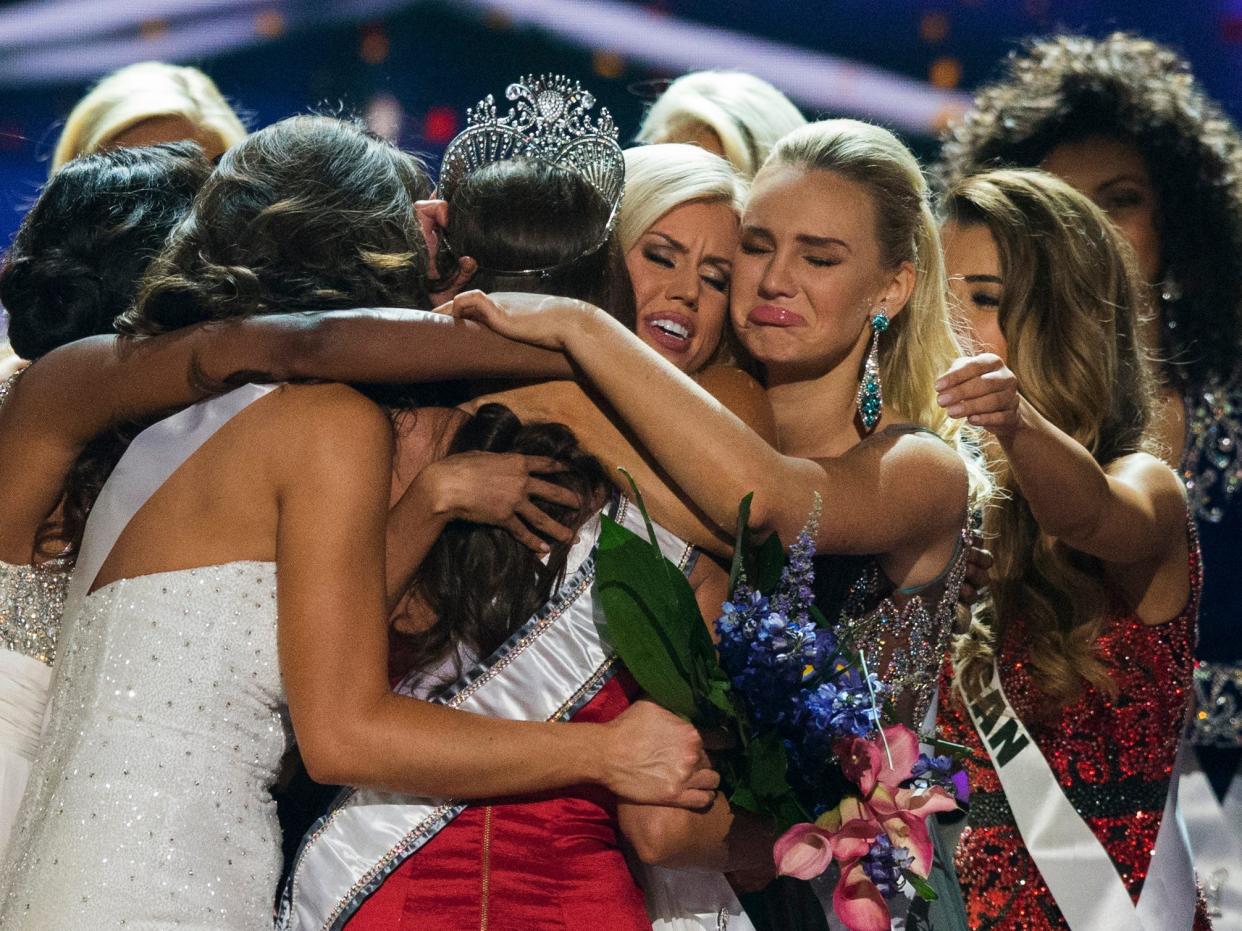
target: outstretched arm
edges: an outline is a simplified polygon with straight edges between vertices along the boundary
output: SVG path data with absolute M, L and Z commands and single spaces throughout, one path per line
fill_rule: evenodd
M 583 782 L 601 783 L 620 795 L 640 801 L 697 806 L 707 805 L 719 778 L 707 766 L 698 734 L 688 724 L 645 702 L 606 725 L 509 721 L 475 715 L 391 693 L 387 679 L 387 631 L 384 583 L 384 535 L 389 492 L 392 433 L 388 419 L 373 405 L 343 386 L 323 386 L 288 401 L 282 422 L 272 427 L 270 469 L 278 498 L 277 573 L 280 661 L 291 717 L 308 771 L 318 781 L 381 787 L 418 794 L 455 798 L 478 798 L 545 790 Z
M 1171 470 L 1154 457 L 1143 453 L 1126 456 L 1103 468 L 1086 448 L 1044 417 L 1020 393 L 1016 377 L 998 356 L 991 353 L 959 359 L 937 383 L 940 402 L 952 416 L 963 416 L 996 435 L 1013 475 L 1041 531 L 1072 548 L 1115 564 L 1134 564 L 1159 560 L 1184 549 L 1186 510 L 1183 487 Z
M 887 442 L 862 443 L 840 457 L 814 460 L 782 455 L 709 394 L 602 311 L 583 302 L 521 294 L 466 292 L 455 299 L 455 311 L 509 337 L 565 352 L 632 429 L 643 446 L 718 527 L 735 524 L 737 504 L 746 493 L 754 492 L 750 521 L 757 531 L 774 530 L 791 541 L 805 524 L 817 492 L 824 505 L 817 547 L 822 551 L 844 553 L 888 553 L 906 547 L 918 549 L 954 533 L 966 499 L 967 480 L 959 457 L 943 444 L 909 436 Z
M 0 486 L 6 490 L 0 505 L 0 559 L 28 562 L 35 533 L 58 502 L 68 469 L 91 438 L 117 423 L 150 417 L 201 400 L 208 384 L 235 382 L 249 376 L 274 381 L 308 378 L 347 381 L 426 381 L 475 376 L 552 376 L 570 373 L 564 355 L 514 343 L 474 325 L 432 312 L 385 308 L 309 314 L 286 314 L 199 325 L 151 338 L 93 337 L 56 349 L 28 367 L 0 412 Z

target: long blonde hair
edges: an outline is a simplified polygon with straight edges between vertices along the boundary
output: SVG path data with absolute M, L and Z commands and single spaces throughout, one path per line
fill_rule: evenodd
M 169 117 L 182 118 L 216 141 L 223 151 L 245 138 L 246 129 L 211 79 L 197 68 L 178 66 L 156 61 L 147 61 L 124 67 L 104 77 L 71 111 L 54 150 L 51 167 L 53 172 L 70 159 L 103 149 L 120 134 L 146 120 Z
M 1038 412 L 1087 449 L 1101 466 L 1145 448 L 1156 395 L 1139 330 L 1148 299 L 1129 244 L 1094 203 L 1064 182 L 1042 171 L 997 170 L 962 179 L 946 193 L 947 218 L 960 225 L 986 225 L 997 245 L 1003 286 L 997 319 L 1007 344 L 1008 366 L 1016 374 L 1023 396 Z M 995 557 L 991 607 L 984 609 L 958 646 L 960 681 L 966 694 L 977 694 L 987 683 L 996 646 L 1014 620 L 1022 620 L 1038 685 L 1060 704 L 1074 701 L 1085 682 L 1109 692 L 1113 684 L 1094 651 L 1095 639 L 1112 606 L 1099 561 L 1043 536 L 1023 496 L 1002 462 L 1000 478 L 1006 495 L 986 514 L 985 525 Z
M 895 316 L 880 342 L 879 356 L 885 403 L 907 420 L 928 428 L 956 446 L 963 424 L 948 417 L 936 401 L 935 381 L 962 353 L 947 306 L 947 285 L 938 228 L 931 206 L 929 190 L 916 157 L 887 129 L 848 118 L 814 122 L 781 138 L 765 165 L 785 165 L 833 172 L 866 188 L 875 205 L 881 261 L 891 269 L 910 261 L 916 269 L 915 288 L 904 310 Z
M 806 119 L 792 102 L 773 85 L 749 73 L 730 70 L 707 70 L 689 73 L 675 80 L 648 110 L 637 135 L 638 142 L 653 143 L 684 141 L 700 129 L 709 129 L 720 139 L 725 158 L 746 178 L 752 178 L 778 140 L 785 134 L 806 124 Z

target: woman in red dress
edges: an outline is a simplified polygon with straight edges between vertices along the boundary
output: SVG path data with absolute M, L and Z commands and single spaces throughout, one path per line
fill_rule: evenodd
M 1148 451 L 1153 396 L 1138 325 L 1146 305 L 1131 250 L 1098 208 L 1063 182 L 1038 171 L 996 171 L 961 180 L 949 193 L 945 246 L 950 283 L 970 322 L 980 355 L 960 360 L 938 383 L 943 406 L 993 434 L 988 451 L 1010 495 L 984 518 L 996 556 L 992 601 L 959 644 L 955 678 L 945 669 L 941 736 L 970 747 L 971 808 L 956 858 L 971 927 L 1036 931 L 1103 927 L 1080 918 L 1107 890 L 1084 888 L 1086 904 L 1055 882 L 1057 848 L 1020 813 L 1031 797 L 1068 804 L 1056 817 L 1062 826 L 1079 817 L 1096 841 L 1105 878 L 1119 881 L 1140 915 L 1158 836 L 1165 856 L 1174 843 L 1161 835 L 1180 734 L 1189 706 L 1200 578 L 1197 548 L 1181 486 L 1173 472 Z M 1026 732 L 1052 776 L 1015 793 L 1010 763 L 994 721 L 1017 718 L 1010 736 Z M 1184 928 L 1209 926 L 1188 866 L 1156 895 L 1183 902 Z M 1060 854 L 1087 877 L 1082 846 Z M 995 697 L 1006 697 L 1011 708 L 1000 710 Z M 986 746 L 975 725 L 990 735 Z

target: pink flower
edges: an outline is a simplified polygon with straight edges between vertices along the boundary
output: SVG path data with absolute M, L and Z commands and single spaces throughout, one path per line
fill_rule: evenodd
M 781 837 L 773 851 L 779 873 L 806 880 L 822 874 L 834 859 L 840 865 L 841 877 L 834 892 L 833 909 L 849 931 L 887 931 L 891 917 L 886 902 L 861 865 L 875 838 L 885 833 L 894 847 L 905 847 L 912 859 L 911 871 L 926 879 L 932 866 L 932 844 L 925 821 L 932 813 L 956 809 L 956 800 L 940 787 L 917 791 L 900 787 L 901 783 L 911 778 L 911 770 L 918 757 L 918 740 L 912 731 L 901 725 L 885 728 L 884 740 L 856 738 L 839 743 L 836 749 L 845 775 L 859 785 L 861 796 L 848 796 L 812 824 L 797 824 Z
M 833 857 L 834 847 L 831 834 L 811 823 L 801 823 L 793 826 L 778 839 L 773 852 L 778 874 L 806 880 L 819 876 L 826 870 Z

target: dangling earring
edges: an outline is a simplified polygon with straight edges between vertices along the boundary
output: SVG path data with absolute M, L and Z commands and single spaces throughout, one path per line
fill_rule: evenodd
M 887 314 L 887 303 L 885 299 L 876 313 L 871 317 L 872 337 L 871 346 L 866 359 L 863 376 L 858 389 L 857 402 L 858 416 L 866 432 L 870 432 L 878 421 L 881 414 L 883 398 L 878 357 L 879 336 L 889 328 L 889 318 Z

